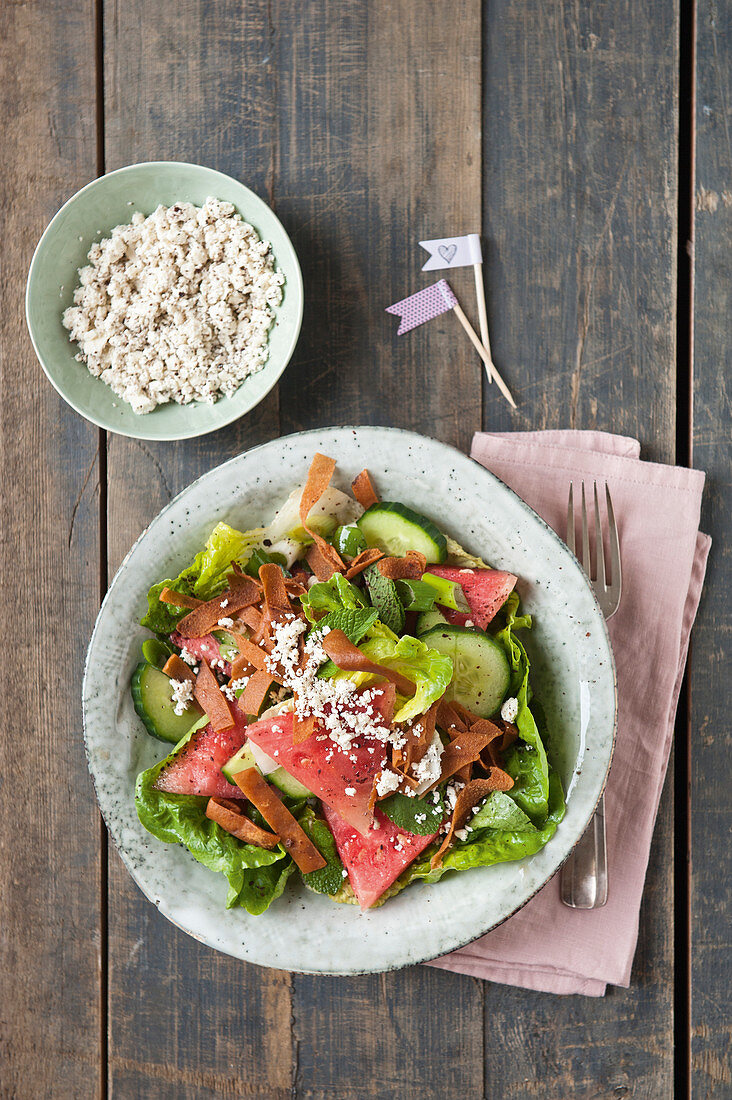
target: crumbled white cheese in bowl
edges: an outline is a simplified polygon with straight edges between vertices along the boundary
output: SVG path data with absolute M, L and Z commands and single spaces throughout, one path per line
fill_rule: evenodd
M 165 403 L 215 402 L 220 395 L 232 396 L 245 379 L 263 368 L 267 360 L 269 331 L 282 298 L 283 273 L 276 269 L 270 242 L 262 240 L 231 204 L 210 197 L 200 208 L 186 201 L 159 207 L 148 217 L 137 211 L 129 224 L 115 226 L 108 237 L 90 247 L 87 266 L 79 270 L 80 283 L 74 294 L 74 304 L 63 312 L 63 323 L 80 349 L 76 358 L 141 415 Z

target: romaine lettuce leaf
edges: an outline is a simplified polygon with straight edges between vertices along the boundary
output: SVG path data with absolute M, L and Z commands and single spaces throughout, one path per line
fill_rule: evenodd
M 390 630 L 377 621 L 369 632 L 369 636 L 359 647 L 371 660 L 385 667 L 401 673 L 416 684 L 415 694 L 407 698 L 397 695 L 397 709 L 394 716 L 394 723 L 403 723 L 427 711 L 444 693 L 452 679 L 453 667 L 451 659 L 430 648 L 423 642 L 408 635 L 396 639 Z M 368 674 L 337 670 L 336 676 L 350 678 L 360 685 L 374 679 Z
M 226 907 L 242 906 L 255 915 L 264 911 L 273 899 L 279 895 L 292 868 L 292 861 L 281 848 L 269 850 L 241 842 L 205 816 L 207 797 L 168 794 L 157 790 L 153 785 L 160 771 L 171 760 L 172 754 L 138 775 L 135 792 L 135 805 L 140 821 L 150 833 L 164 843 L 182 843 L 199 862 L 214 871 L 224 873 L 229 883 Z M 185 744 L 193 734 L 191 729 L 176 747 L 174 752 Z

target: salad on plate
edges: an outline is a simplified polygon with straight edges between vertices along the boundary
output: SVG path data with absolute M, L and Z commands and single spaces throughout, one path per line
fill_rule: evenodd
M 367 469 L 352 482 L 352 496 L 331 485 L 336 461 L 316 453 L 304 485 L 295 489 L 266 527 L 242 532 L 220 522 L 189 567 L 151 587 L 142 625 L 151 631 L 130 683 L 135 708 L 149 734 L 172 746 L 168 755 L 136 778 L 135 804 L 141 823 L 161 842 L 183 844 L 195 859 L 228 879 L 227 905 L 259 915 L 282 894 L 291 875 L 335 901 L 357 903 L 365 910 L 382 904 L 414 881 L 436 883 L 444 874 L 532 856 L 550 840 L 565 812 L 562 785 L 548 758 L 542 713 L 529 684 L 529 659 L 518 634 L 532 623 L 520 610 L 515 575 L 492 569 L 404 503 L 380 501 Z

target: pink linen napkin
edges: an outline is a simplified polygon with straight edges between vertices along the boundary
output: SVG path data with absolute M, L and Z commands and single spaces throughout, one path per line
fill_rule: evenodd
M 704 472 L 640 461 L 640 445 L 635 439 L 597 432 L 567 430 L 475 435 L 470 455 L 508 484 L 564 538 L 569 481 L 605 481 L 609 484 L 619 528 L 623 569 L 623 593 L 619 610 L 608 624 L 617 667 L 619 708 L 616 749 L 605 795 L 610 895 L 605 908 L 589 911 L 572 910 L 560 902 L 558 874 L 511 920 L 466 947 L 428 964 L 493 981 L 554 993 L 602 996 L 608 983 L 628 987 L 638 932 L 639 910 L 654 825 L 668 761 L 676 709 L 691 630 L 699 602 L 711 539 L 698 531 Z

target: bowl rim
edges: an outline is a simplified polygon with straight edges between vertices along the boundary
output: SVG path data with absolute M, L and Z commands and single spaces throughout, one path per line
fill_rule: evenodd
M 411 430 L 381 425 L 356 425 L 344 424 L 304 430 L 266 441 L 219 463 L 190 482 L 153 517 L 128 550 L 110 582 L 96 619 L 85 658 L 82 688 L 82 713 L 85 754 L 100 812 L 129 874 L 144 896 L 175 926 L 206 946 L 236 958 L 244 958 L 215 943 L 204 934 L 191 930 L 170 914 L 162 898 L 158 900 L 144 888 L 119 847 L 99 798 L 95 773 L 91 765 L 89 741 L 87 734 L 87 680 L 90 670 L 90 661 L 100 623 L 115 582 L 152 525 L 168 513 L 181 497 L 215 471 L 237 462 L 244 456 L 285 440 L 302 438 L 332 431 L 357 433 L 363 431 L 386 431 L 392 434 L 439 444 L 480 469 L 483 474 L 509 492 L 526 512 L 545 529 L 562 550 L 570 556 L 595 606 L 609 657 L 612 681 L 613 719 L 608 759 L 595 801 L 585 812 L 585 819 L 570 847 L 548 876 L 525 898 L 500 919 L 485 928 L 480 928 L 469 938 L 447 949 L 448 953 L 468 946 L 503 924 L 528 904 L 557 874 L 583 836 L 604 793 L 613 761 L 617 737 L 618 711 L 617 669 L 606 621 L 591 585 L 578 561 L 555 530 L 509 486 L 491 471 L 455 446 Z M 394 971 L 443 957 L 444 951 L 436 955 L 426 952 L 402 962 L 367 967 L 359 966 L 342 969 L 335 967 L 285 967 L 291 972 L 327 976 L 353 976 Z M 257 960 L 259 965 L 282 966 L 276 962 L 268 963 Z
M 81 417 L 100 428 L 128 438 L 167 442 L 200 437 L 222 429 L 256 408 L 278 383 L 292 357 L 300 335 L 304 312 L 304 283 L 299 259 L 290 236 L 274 210 L 257 194 L 235 177 L 208 166 L 188 161 L 166 160 L 153 160 L 132 163 L 95 177 L 71 195 L 56 212 L 46 226 L 34 249 L 27 275 L 24 300 L 26 326 L 35 355 L 45 375 L 61 398 Z M 77 203 L 86 193 L 99 187 L 107 179 L 142 169 L 166 167 L 171 165 L 203 172 L 231 183 L 242 189 L 255 209 L 259 207 L 275 220 L 281 230 L 290 252 L 294 270 L 287 280 L 286 287 L 293 295 L 297 315 L 290 339 L 282 356 L 282 365 L 276 370 L 267 388 L 253 403 L 242 409 L 228 410 L 217 424 L 200 429 L 196 427 L 151 435 L 112 423 L 112 418 L 93 414 L 79 402 L 68 396 L 61 383 L 57 381 L 39 346 L 31 317 L 34 277 L 42 259 L 42 252 L 49 234 L 68 208 Z M 263 369 L 269 367 L 269 359 Z M 277 323 L 277 314 L 273 324 Z

